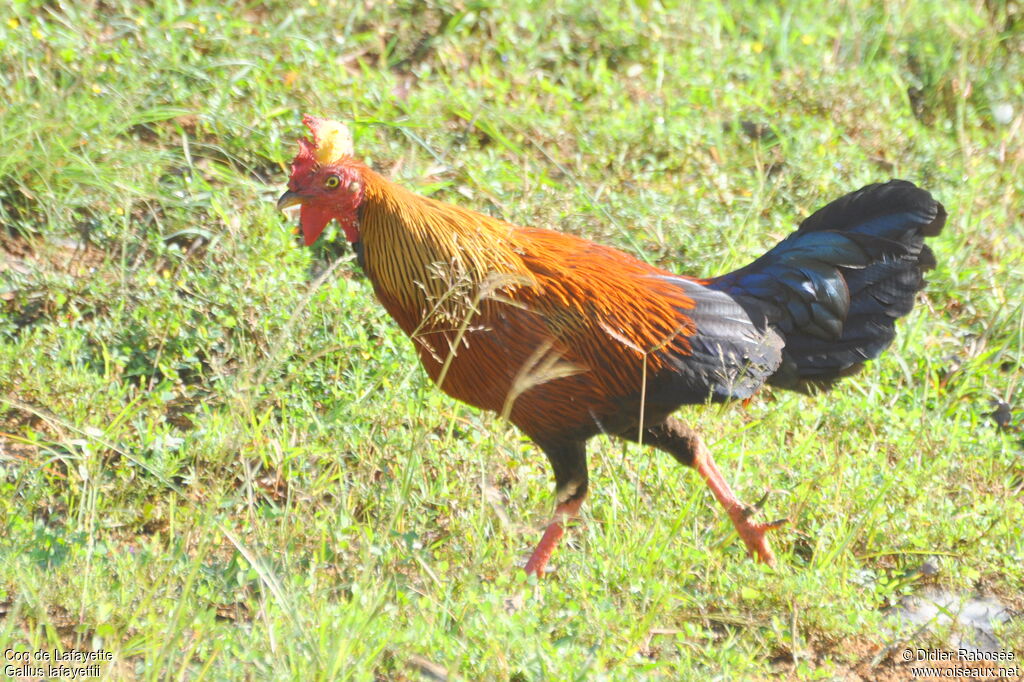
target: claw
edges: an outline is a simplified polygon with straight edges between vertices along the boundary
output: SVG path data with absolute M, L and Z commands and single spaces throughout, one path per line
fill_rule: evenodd
M 743 510 L 744 518 L 749 518 L 762 509 L 770 496 L 770 491 L 766 491 L 760 499 L 756 503 L 751 506 L 746 506 Z M 774 521 L 773 524 L 768 525 L 774 525 Z

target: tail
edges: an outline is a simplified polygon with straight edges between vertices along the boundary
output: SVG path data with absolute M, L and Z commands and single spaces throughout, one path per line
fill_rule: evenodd
M 803 392 L 829 388 L 838 379 L 858 372 L 866 361 L 879 356 L 895 337 L 895 320 L 911 311 L 916 293 L 924 287 L 923 273 L 935 265 L 934 255 L 923 239 L 940 234 L 946 219 L 945 209 L 927 192 L 906 181 L 896 180 L 870 185 L 830 203 L 803 221 L 798 230 L 748 266 L 709 281 L 707 286 L 726 292 L 742 306 L 751 317 L 777 330 L 786 339 L 781 366 L 767 381 L 772 385 Z

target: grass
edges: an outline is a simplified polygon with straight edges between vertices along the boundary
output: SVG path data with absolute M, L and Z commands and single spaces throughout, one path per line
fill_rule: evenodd
M 885 609 L 932 582 L 955 592 L 996 594 L 1018 612 L 1024 605 L 1021 401 L 1024 280 L 1024 22 L 1015 4 L 995 2 L 697 3 L 491 3 L 190 3 L 14 2 L 0 13 L 0 379 L 0 650 L 106 650 L 103 673 L 113 679 L 419 679 L 438 666 L 463 679 L 576 679 L 909 678 L 889 646 L 929 647 L 945 635 L 896 628 Z M 550 476 L 545 458 L 510 425 L 445 398 L 429 384 L 410 346 L 373 298 L 341 236 L 302 250 L 273 204 L 283 187 L 303 111 L 353 120 L 358 153 L 415 190 L 525 224 L 552 226 L 609 243 L 682 273 L 715 274 L 751 261 L 820 204 L 871 181 L 901 176 L 927 186 L 950 210 L 948 226 L 934 244 L 939 265 L 889 353 L 835 391 L 815 399 L 767 391 L 750 405 L 690 409 L 730 481 L 745 500 L 774 489 L 768 513 L 793 519 L 775 538 L 779 569 L 754 565 L 698 477 L 664 456 L 598 439 L 591 444 L 592 494 L 550 577 L 538 583 L 517 572 L 550 508 Z M 1024 630 L 1018 617 L 998 631 L 1005 646 L 1024 655 Z M 991 416 L 995 400 L 1009 406 L 1003 429 Z

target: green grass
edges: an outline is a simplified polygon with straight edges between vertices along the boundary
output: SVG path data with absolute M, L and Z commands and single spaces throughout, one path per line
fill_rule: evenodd
M 884 609 L 931 582 L 958 593 L 991 592 L 1024 609 L 1022 389 L 1024 382 L 1024 17 L 999 2 L 710 3 L 670 5 L 644 1 L 601 10 L 586 2 L 342 3 L 46 3 L 32 0 L 0 9 L 0 508 L 0 649 L 104 649 L 115 658 L 102 669 L 111 679 L 419 679 L 429 660 L 463 679 L 731 679 L 910 676 L 882 646 L 927 647 L 942 635 L 895 630 Z M 282 190 L 304 111 L 352 120 L 358 153 L 407 187 L 524 224 L 551 226 L 603 241 L 680 272 L 711 275 L 750 262 L 820 204 L 869 182 L 900 176 L 927 186 L 950 210 L 947 229 L 933 244 L 940 264 L 889 353 L 830 394 L 813 399 L 766 390 L 752 405 L 687 409 L 681 416 L 700 425 L 728 479 L 745 500 L 774 489 L 767 514 L 793 519 L 775 538 L 779 569 L 754 565 L 699 478 L 662 455 L 596 438 L 591 447 L 592 491 L 581 521 L 554 557 L 556 573 L 537 583 L 518 571 L 550 509 L 551 475 L 543 455 L 509 425 L 444 397 L 429 384 L 410 346 L 373 298 L 341 236 L 302 250 L 272 203 Z M 1001 629 L 1002 642 L 1024 656 L 1024 627 L 1017 618 Z M 989 416 L 995 399 L 1010 403 L 1012 422 L 1001 431 Z M 930 556 L 940 571 L 926 577 L 915 570 Z

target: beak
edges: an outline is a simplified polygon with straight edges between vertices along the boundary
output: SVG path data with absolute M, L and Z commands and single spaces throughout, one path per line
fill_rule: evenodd
M 278 210 L 282 211 L 286 209 L 303 203 L 303 198 L 298 193 L 291 191 L 287 191 L 278 199 L 276 206 Z

